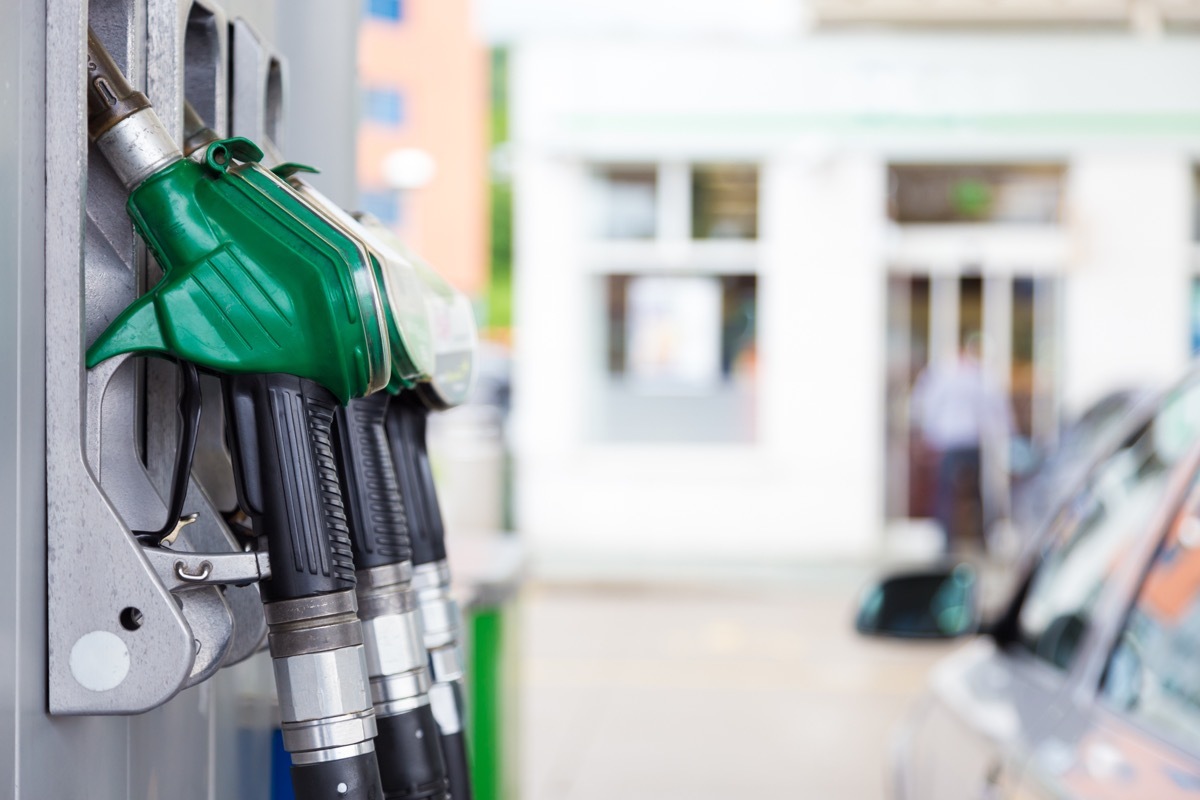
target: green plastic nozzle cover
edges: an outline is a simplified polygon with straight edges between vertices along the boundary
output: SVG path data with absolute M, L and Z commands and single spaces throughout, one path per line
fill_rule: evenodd
M 447 282 L 429 263 L 409 249 L 393 231 L 370 214 L 357 214 L 357 218 L 382 249 L 387 251 L 392 261 L 406 264 L 416 277 L 429 320 L 434 360 L 432 369 L 424 380 L 414 383 L 401 383 L 394 379 L 387 389 L 394 393 L 406 388 L 415 388 L 429 404 L 442 409 L 459 405 L 467 400 L 473 384 L 478 335 L 474 312 L 467 296 Z
M 391 368 L 392 385 L 411 386 L 430 379 L 436 368 L 436 357 L 430 318 L 425 300 L 423 283 L 412 263 L 379 239 L 373 231 L 321 194 L 298 174 L 294 165 L 284 165 L 273 170 L 286 178 L 295 191 L 324 215 L 338 224 L 349 234 L 365 244 L 371 254 L 380 294 L 384 305 L 392 359 Z
M 145 240 L 163 270 L 163 279 L 119 314 L 87 351 L 87 367 L 126 352 L 168 355 L 216 372 L 238 374 L 284 373 L 314 380 L 345 402 L 389 385 L 391 357 L 386 320 L 370 256 L 362 244 L 320 215 L 285 182 L 258 164 L 263 152 L 247 139 L 233 138 L 214 142 L 196 160 L 180 159 L 144 181 L 130 195 L 126 208 L 139 235 Z

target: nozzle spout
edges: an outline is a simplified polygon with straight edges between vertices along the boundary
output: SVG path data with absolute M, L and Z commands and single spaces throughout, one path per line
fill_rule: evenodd
M 147 97 L 134 89 L 93 31 L 89 27 L 87 53 L 88 135 L 97 145 L 126 187 L 131 190 L 151 175 L 183 157 L 182 153 L 165 129 Z
M 184 111 L 183 148 L 185 155 L 190 156 L 197 150 L 219 139 L 218 134 L 212 129 L 207 124 L 192 105 L 185 100 Z
M 135 90 L 89 26 L 87 48 L 88 87 L 87 85 L 89 135 L 94 140 L 118 123 L 141 110 L 151 108 L 151 104 L 145 95 Z

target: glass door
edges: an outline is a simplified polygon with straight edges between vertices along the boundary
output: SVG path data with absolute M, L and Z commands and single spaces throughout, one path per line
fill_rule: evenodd
M 948 367 L 975 347 L 987 384 L 997 389 L 1006 400 L 1012 435 L 1040 447 L 1052 444 L 1056 435 L 1057 394 L 1054 365 L 1058 337 L 1057 278 L 1025 275 L 974 275 L 893 272 L 888 278 L 887 310 L 885 438 L 886 444 L 885 508 L 889 521 L 935 517 L 937 473 L 941 455 L 914 419 L 913 389 L 923 373 Z M 962 511 L 978 521 L 976 535 L 982 537 L 985 527 L 1008 514 L 1010 440 L 1003 437 L 984 438 L 973 497 L 956 497 L 954 503 L 979 505 Z

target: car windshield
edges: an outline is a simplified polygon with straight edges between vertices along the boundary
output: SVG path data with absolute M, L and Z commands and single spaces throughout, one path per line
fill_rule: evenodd
M 1172 469 L 1185 455 L 1200 436 L 1200 382 L 1194 377 L 1171 393 L 1149 423 L 1093 471 L 1087 486 L 1070 505 L 1058 536 L 1051 542 L 1034 576 L 1018 619 L 1019 639 L 1037 656 L 1061 668 L 1069 667 L 1098 597 L 1135 540 L 1144 533 L 1163 503 Z

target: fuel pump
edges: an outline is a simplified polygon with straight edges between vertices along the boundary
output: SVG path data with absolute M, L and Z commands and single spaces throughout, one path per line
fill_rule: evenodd
M 386 387 L 392 376 L 388 323 L 375 268 L 364 247 L 313 211 L 283 180 L 256 164 L 262 152 L 245 138 L 215 141 L 187 160 L 167 134 L 145 95 L 134 91 L 95 36 L 88 31 L 88 133 L 129 191 L 127 212 L 164 272 L 162 281 L 120 313 L 87 351 L 88 368 L 121 353 L 154 354 L 221 375 L 240 502 L 270 554 L 271 576 L 262 586 L 286 750 L 291 753 L 293 782 L 299 799 L 379 800 L 383 795 L 373 739 L 377 728 L 370 694 L 362 627 L 358 619 L 352 550 L 336 462 L 333 426 L 339 405 Z M 142 541 L 152 549 L 170 538 L 170 521 Z

